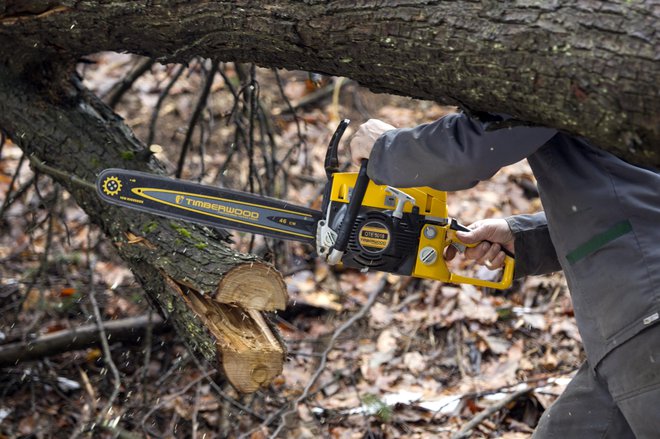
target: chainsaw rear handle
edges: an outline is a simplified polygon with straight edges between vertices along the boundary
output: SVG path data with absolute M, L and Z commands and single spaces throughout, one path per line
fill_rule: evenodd
M 449 273 L 449 282 L 454 283 L 460 283 L 496 289 L 509 289 L 512 283 L 515 265 L 515 260 L 512 253 L 502 247 L 502 251 L 506 254 L 504 262 L 504 266 L 501 278 L 499 282 L 489 281 L 481 279 L 459 275 L 455 273 Z M 461 253 L 467 247 L 475 247 L 485 241 L 470 244 L 464 243 L 456 236 L 456 230 L 469 231 L 457 222 L 458 228 L 453 223 L 447 233 L 447 240 L 446 245 L 453 245 L 458 248 Z

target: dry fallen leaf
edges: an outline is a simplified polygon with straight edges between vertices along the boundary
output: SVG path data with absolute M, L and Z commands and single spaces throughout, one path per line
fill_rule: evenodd
M 390 329 L 385 329 L 387 330 L 382 331 L 378 337 L 376 345 L 379 352 L 383 353 L 387 353 L 394 352 L 397 347 L 397 339 L 395 335 L 394 330 Z
M 538 313 L 526 313 L 522 315 L 522 317 L 525 323 L 532 328 L 542 331 L 545 331 L 547 328 L 547 322 L 544 314 Z
M 115 289 L 125 282 L 130 282 L 133 278 L 133 274 L 127 267 L 109 262 L 100 261 L 95 264 L 95 274 L 98 279 L 102 279 L 107 286 L 112 290 Z
M 511 343 L 505 339 L 500 337 L 485 335 L 480 334 L 481 339 L 484 341 L 489 350 L 493 353 L 498 355 L 505 354 L 511 347 Z
M 491 324 L 497 321 L 498 315 L 496 310 L 491 304 L 486 302 L 483 298 L 476 300 L 468 295 L 463 289 L 458 295 L 458 306 L 468 319 L 478 321 L 482 323 Z
M 490 388 L 497 388 L 512 384 L 516 382 L 516 371 L 518 370 L 523 353 L 523 340 L 521 339 L 513 343 L 506 356 L 500 359 L 499 361 L 486 364 L 482 369 L 482 373 L 478 380 L 485 384 Z
M 393 316 L 392 311 L 390 307 L 384 304 L 376 302 L 373 306 L 370 311 L 369 323 L 374 329 L 378 329 L 383 328 L 390 324 L 393 320 Z
M 561 320 L 552 324 L 550 331 L 550 333 L 554 335 L 560 332 L 564 332 L 567 336 L 581 343 L 581 337 L 579 333 L 578 328 L 574 320 L 566 318 L 561 318 Z
M 427 367 L 427 363 L 425 357 L 419 352 L 407 352 L 403 357 L 403 362 L 406 367 L 414 374 L 418 374 L 424 371 Z

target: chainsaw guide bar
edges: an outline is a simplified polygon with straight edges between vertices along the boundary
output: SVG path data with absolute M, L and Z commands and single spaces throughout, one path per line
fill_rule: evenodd
M 226 189 L 140 172 L 112 168 L 102 171 L 97 180 L 97 191 L 103 200 L 113 204 L 167 217 L 172 217 L 214 227 L 226 228 L 264 235 L 269 237 L 315 243 L 317 223 L 321 218 L 321 212 L 272 198 Z

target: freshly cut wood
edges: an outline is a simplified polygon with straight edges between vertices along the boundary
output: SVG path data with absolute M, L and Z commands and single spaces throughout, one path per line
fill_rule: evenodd
M 286 290 L 286 286 L 282 278 L 272 265 L 254 262 L 255 263 L 238 266 L 225 273 L 221 280 L 214 298 L 221 303 L 241 305 L 244 309 L 268 311 L 283 310 L 286 306 L 288 296 Z
M 256 310 L 245 310 L 241 307 L 222 304 L 201 295 L 193 291 L 189 291 L 184 296 L 192 309 L 199 317 L 215 338 L 220 361 L 226 376 L 236 389 L 245 393 L 250 393 L 269 383 L 282 372 L 285 355 L 285 350 L 260 312 Z

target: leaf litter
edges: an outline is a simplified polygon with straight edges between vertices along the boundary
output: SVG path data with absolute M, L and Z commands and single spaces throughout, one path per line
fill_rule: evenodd
M 528 437 L 541 413 L 562 391 L 584 358 L 566 284 L 561 274 L 523 279 L 504 292 L 332 268 L 313 258 L 308 247 L 297 243 L 276 244 L 275 263 L 285 275 L 291 304 L 275 321 L 290 352 L 283 373 L 269 387 L 251 396 L 239 395 L 212 368 L 192 360 L 180 338 L 172 330 L 128 343 L 110 341 L 113 357 L 121 373 L 120 397 L 113 406 L 117 422 L 98 431 L 108 437 L 125 432 L 155 436 L 237 437 L 253 430 L 252 437 L 266 437 L 274 426 L 261 428 L 257 413 L 265 418 L 296 397 L 308 383 L 333 332 L 365 303 L 369 292 L 385 280 L 387 286 L 367 315 L 339 338 L 316 385 L 287 430 L 287 437 L 437 437 L 450 437 L 478 413 L 522 388 L 530 391 L 474 430 L 471 437 Z M 85 260 L 89 250 L 96 254 L 94 284 L 104 320 L 116 320 L 150 313 L 135 277 L 115 255 L 109 242 L 90 223 L 68 194 L 59 192 L 48 178 L 35 176 L 21 159 L 22 151 L 8 140 L 2 147 L 0 166 L 0 195 L 12 194 L 35 177 L 35 182 L 3 213 L 0 240 L 0 323 L 0 346 L 55 330 L 68 330 L 90 322 L 89 277 Z M 334 111 L 353 120 L 351 130 L 371 116 L 402 127 L 430 121 L 452 110 L 434 103 L 372 93 L 351 83 L 343 87 L 337 103 L 325 98 L 297 110 L 297 120 L 288 111 L 271 70 L 258 69 L 261 97 L 270 106 L 276 155 L 289 179 L 272 181 L 272 195 L 319 208 L 325 149 L 336 123 L 329 115 Z M 9 367 L 0 379 L 3 397 L 0 409 L 0 436 L 73 433 L 95 417 L 110 395 L 112 384 L 98 346 L 81 351 L 63 352 L 48 359 Z M 183 176 L 242 190 L 249 186 L 246 151 L 232 149 L 232 99 L 224 78 L 217 78 L 205 121 L 208 137 L 204 148 L 194 147 Z M 541 207 L 538 197 L 529 198 L 529 183 L 534 181 L 528 165 L 522 162 L 503 169 L 491 179 L 468 190 L 448 194 L 449 213 L 466 225 L 479 219 L 538 211 Z M 171 164 L 176 162 L 188 119 L 203 80 L 204 62 L 196 60 L 174 85 L 162 108 L 154 141 L 166 149 L 162 154 Z M 139 137 L 145 139 L 153 107 L 174 69 L 157 64 L 137 82 L 116 108 Z M 136 63 L 134 56 L 105 53 L 94 55 L 95 64 L 81 67 L 85 85 L 102 95 Z M 285 95 L 291 101 L 300 102 L 309 94 L 308 73 L 281 71 Z M 234 232 L 234 246 L 241 251 L 267 251 L 275 243 Z M 241 85 L 238 69 L 228 63 L 223 69 L 232 86 Z M 49 243 L 47 227 L 52 216 L 57 230 Z M 479 270 L 471 263 L 458 261 L 461 270 Z M 343 159 L 348 160 L 348 152 L 342 144 Z M 42 397 L 36 400 L 31 396 L 36 390 Z M 12 178 L 20 163 L 17 180 Z

